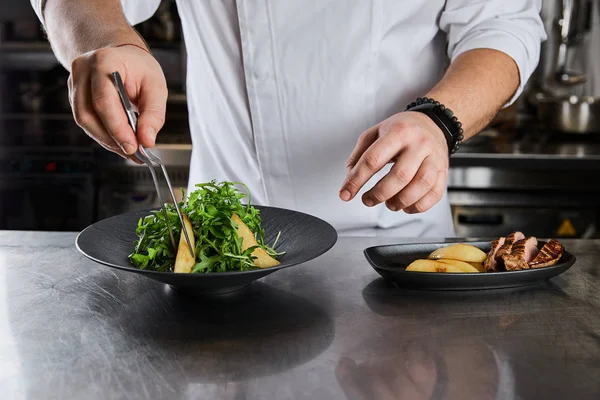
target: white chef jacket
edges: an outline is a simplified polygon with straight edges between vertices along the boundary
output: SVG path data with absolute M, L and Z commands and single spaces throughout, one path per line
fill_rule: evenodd
M 361 194 L 373 186 L 389 169 L 389 165 L 373 177 L 352 202 L 344 203 L 337 195 L 346 175 L 345 164 L 360 134 L 369 127 L 402 110 L 417 97 L 423 96 L 442 76 L 448 62 L 467 50 L 484 47 L 500 50 L 513 58 L 519 69 L 521 84 L 516 97 L 538 64 L 540 45 L 546 34 L 540 17 L 541 0 L 247 0 L 213 0 L 191 1 L 177 0 L 177 6 L 182 23 L 187 52 L 187 93 L 193 149 L 190 170 L 189 190 L 197 183 L 214 179 L 244 182 L 250 189 L 253 203 L 297 210 L 317 216 L 331 223 L 341 235 L 451 237 L 455 234 L 447 195 L 428 212 L 413 215 L 389 211 L 384 204 L 369 209 L 361 203 Z M 134 25 L 152 16 L 161 0 L 122 0 L 127 19 Z M 31 0 L 39 15 L 39 0 Z

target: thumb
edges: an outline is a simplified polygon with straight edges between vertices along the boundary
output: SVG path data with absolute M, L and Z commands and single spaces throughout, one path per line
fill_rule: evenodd
M 167 93 L 167 87 L 159 83 L 146 82 L 141 86 L 138 98 L 138 105 L 139 115 L 137 129 L 137 133 L 138 141 L 145 147 L 153 147 L 157 134 L 163 127 L 165 120 Z

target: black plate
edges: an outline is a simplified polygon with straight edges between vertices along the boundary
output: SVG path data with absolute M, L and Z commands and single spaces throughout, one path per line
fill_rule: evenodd
M 176 289 L 187 289 L 200 294 L 217 294 L 226 293 L 241 289 L 256 280 L 281 269 L 306 262 L 321 255 L 330 249 L 337 242 L 337 232 L 330 224 L 311 215 L 279 208 L 255 206 L 259 210 L 262 219 L 266 243 L 273 243 L 279 231 L 282 231 L 276 249 L 286 253 L 279 258 L 281 264 L 275 267 L 247 271 L 199 274 L 177 274 L 170 272 L 162 272 L 141 270 L 131 265 L 128 256 L 133 249 L 136 238 L 135 229 L 140 218 L 149 214 L 150 210 L 136 211 L 108 218 L 87 227 L 77 236 L 76 245 L 80 252 L 92 260 L 111 267 L 130 272 L 142 274 L 147 277 L 167 284 Z
M 424 243 L 422 244 L 404 244 L 377 246 L 371 247 L 364 250 L 365 256 L 374 269 L 384 278 L 393 282 L 398 286 L 413 289 L 438 290 L 460 290 L 504 288 L 530 285 L 540 281 L 547 280 L 568 270 L 576 261 L 575 256 L 565 250 L 561 260 L 553 266 L 519 271 L 506 271 L 483 273 L 436 273 L 405 271 L 406 266 L 416 259 L 426 258 L 435 249 L 454 243 Z M 479 241 L 477 242 L 463 242 L 477 247 L 488 253 L 492 244 L 488 241 Z M 545 242 L 539 240 L 538 247 L 540 248 Z

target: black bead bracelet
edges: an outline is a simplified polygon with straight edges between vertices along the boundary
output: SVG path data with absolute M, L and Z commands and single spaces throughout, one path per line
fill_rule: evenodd
M 442 130 L 446 138 L 448 144 L 449 154 L 455 153 L 459 148 L 463 139 L 463 133 L 462 124 L 449 108 L 446 107 L 438 101 L 425 97 L 421 97 L 406 107 L 406 111 L 412 111 L 424 113 Z

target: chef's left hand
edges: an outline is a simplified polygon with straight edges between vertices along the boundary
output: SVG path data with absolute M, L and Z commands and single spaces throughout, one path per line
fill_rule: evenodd
M 408 111 L 396 114 L 362 133 L 347 163 L 347 176 L 340 190 L 340 198 L 345 201 L 353 199 L 366 182 L 388 163 L 393 163 L 390 171 L 369 190 L 363 194 L 362 200 L 365 205 L 370 207 L 384 202 L 391 211 L 403 210 L 407 213 L 418 213 L 426 211 L 436 204 L 442 197 L 445 191 L 449 162 L 447 142 L 443 133 L 429 117 L 421 113 Z

